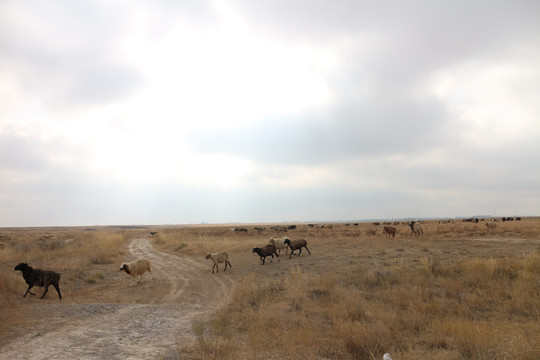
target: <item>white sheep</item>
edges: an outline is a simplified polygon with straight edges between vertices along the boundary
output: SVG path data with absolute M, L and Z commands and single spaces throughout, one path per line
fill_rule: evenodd
M 145 258 L 140 258 L 142 259 L 137 259 L 131 262 L 121 264 L 120 271 L 124 270 L 128 274 L 132 277 L 132 282 L 131 280 L 130 287 L 137 276 L 139 276 L 138 284 L 141 280 L 143 275 L 147 270 L 151 275 L 152 273 L 151 264 L 150 260 Z M 153 274 L 152 276 L 152 280 L 154 280 Z
M 383 356 L 383 360 L 392 360 L 392 359 L 389 353 L 385 353 Z
M 205 258 L 207 259 L 211 259 L 212 260 L 214 264 L 212 267 L 212 275 L 214 272 L 214 266 L 217 270 L 218 273 L 219 271 L 218 263 L 225 263 L 224 271 L 226 271 L 227 265 L 232 266 L 228 259 L 229 255 L 227 252 L 223 251 L 217 253 L 207 254 Z
M 289 248 L 288 244 L 285 243 L 286 240 L 291 240 L 287 237 L 283 237 L 279 238 L 271 238 L 269 242 L 269 244 L 274 245 L 280 254 L 281 249 L 286 249 L 286 255 L 288 252 L 288 248 Z

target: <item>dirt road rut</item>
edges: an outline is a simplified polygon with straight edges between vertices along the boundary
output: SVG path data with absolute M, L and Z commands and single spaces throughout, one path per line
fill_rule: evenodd
M 129 244 L 129 252 L 136 257 L 147 257 L 152 261 L 155 280 L 153 282 L 147 274 L 143 279 L 144 285 L 151 288 L 156 285 L 155 297 L 149 303 L 105 303 L 67 304 L 59 302 L 49 303 L 51 321 L 39 326 L 30 333 L 9 343 L 0 350 L 0 359 L 151 359 L 157 357 L 172 357 L 177 347 L 193 342 L 192 322 L 210 314 L 227 301 L 232 280 L 225 274 L 221 273 L 210 276 L 210 265 L 202 260 L 166 254 L 155 249 L 147 238 L 136 238 Z M 137 290 L 142 284 L 131 286 L 126 293 Z

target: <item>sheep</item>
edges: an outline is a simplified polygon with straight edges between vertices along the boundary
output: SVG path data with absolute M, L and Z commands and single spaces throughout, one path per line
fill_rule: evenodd
M 279 262 L 279 255 L 276 251 L 276 246 L 271 244 L 269 244 L 261 248 L 256 247 L 252 249 L 252 253 L 257 253 L 260 257 L 261 262 L 262 260 L 262 265 L 266 264 L 265 263 L 265 258 L 268 256 L 272 256 L 272 258 L 271 262 L 273 262 L 274 254 L 275 254 Z
M 295 250 L 299 249 L 299 252 L 297 256 L 300 256 L 303 247 L 305 247 L 309 254 L 310 255 L 311 255 L 310 251 L 307 247 L 307 242 L 305 239 L 301 239 L 290 241 L 292 240 L 288 239 L 284 241 L 290 248 L 291 249 L 291 253 L 289 258 L 291 258 Z
M 224 271 L 226 271 L 227 265 L 232 266 L 228 259 L 229 254 L 227 252 L 223 251 L 222 252 L 214 253 L 210 254 L 210 253 L 206 255 L 205 259 L 210 259 L 212 260 L 214 264 L 212 267 L 212 275 L 214 272 L 214 266 L 217 270 L 218 273 L 219 271 L 218 263 L 225 263 Z
M 385 236 L 395 238 L 396 232 L 396 228 L 392 226 L 385 226 L 387 225 L 383 226 L 383 232 Z
M 287 244 L 285 244 L 285 240 L 289 239 L 290 240 L 288 237 L 284 237 L 280 238 L 271 238 L 268 244 L 275 245 L 279 253 L 282 249 L 286 249 L 286 255 L 288 252 L 288 248 L 289 248 Z
M 409 225 L 411 229 L 411 236 L 413 235 L 418 236 L 422 235 L 424 233 L 420 224 L 420 223 L 413 221 L 412 220 L 409 224 Z
M 42 300 L 47 293 L 49 285 L 53 285 L 59 295 L 59 299 L 63 299 L 61 293 L 59 286 L 60 274 L 53 271 L 48 270 L 44 270 L 34 269 L 25 263 L 20 263 L 13 269 L 16 271 L 21 271 L 24 278 L 28 286 L 23 298 L 29 293 L 35 296 L 35 294 L 30 291 L 33 286 L 37 286 L 44 287 L 44 291 L 41 297 Z
M 385 353 L 383 356 L 383 360 L 392 360 L 392 359 L 389 353 Z
M 489 223 L 485 223 L 485 224 L 488 230 L 489 229 L 495 229 L 497 225 L 495 222 L 487 222 Z
M 139 278 L 138 283 L 140 283 L 143 275 L 147 270 L 150 274 L 152 273 L 151 264 L 151 260 L 144 258 L 140 258 L 142 259 L 137 259 L 131 262 L 121 264 L 120 271 L 124 270 L 127 274 L 131 276 L 132 278 L 130 285 L 131 286 L 137 275 Z M 152 279 L 154 280 L 153 274 Z

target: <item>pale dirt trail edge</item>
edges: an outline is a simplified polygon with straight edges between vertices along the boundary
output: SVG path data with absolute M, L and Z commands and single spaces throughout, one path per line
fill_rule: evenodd
M 233 280 L 221 272 L 212 276 L 209 265 L 202 260 L 166 254 L 153 248 L 148 239 L 143 237 L 135 239 L 128 245 L 129 252 L 136 257 L 145 257 L 152 260 L 154 283 L 148 273 L 142 278 L 146 286 L 161 283 L 161 288 L 149 304 L 125 303 L 95 303 L 69 304 L 58 302 L 50 304 L 50 317 L 54 319 L 48 324 L 42 324 L 38 332 L 34 331 L 9 343 L 0 350 L 0 359 L 146 359 L 174 357 L 176 349 L 180 346 L 189 344 L 194 341 L 192 326 L 193 321 L 209 315 L 228 301 L 229 293 Z M 129 290 L 135 289 L 143 283 L 133 285 Z

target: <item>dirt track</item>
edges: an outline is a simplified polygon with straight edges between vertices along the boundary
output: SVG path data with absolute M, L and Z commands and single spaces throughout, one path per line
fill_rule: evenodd
M 26 335 L 18 337 L 0 349 L 0 359 L 150 359 L 159 356 L 164 358 L 173 357 L 178 346 L 185 345 L 193 341 L 192 322 L 211 313 L 227 301 L 230 286 L 233 281 L 225 274 L 221 273 L 208 277 L 209 265 L 202 260 L 196 260 L 167 254 L 154 249 L 147 238 L 136 238 L 129 246 L 129 252 L 136 257 L 146 257 L 152 260 L 155 280 L 153 282 L 148 274 L 144 276 L 141 283 L 125 289 L 124 295 L 134 301 L 127 303 L 93 303 L 73 304 L 58 302 L 49 302 L 42 308 L 51 312 L 50 320 L 42 321 Z M 126 284 L 125 274 L 119 274 L 124 276 L 122 284 Z M 205 280 L 199 281 L 203 275 Z

